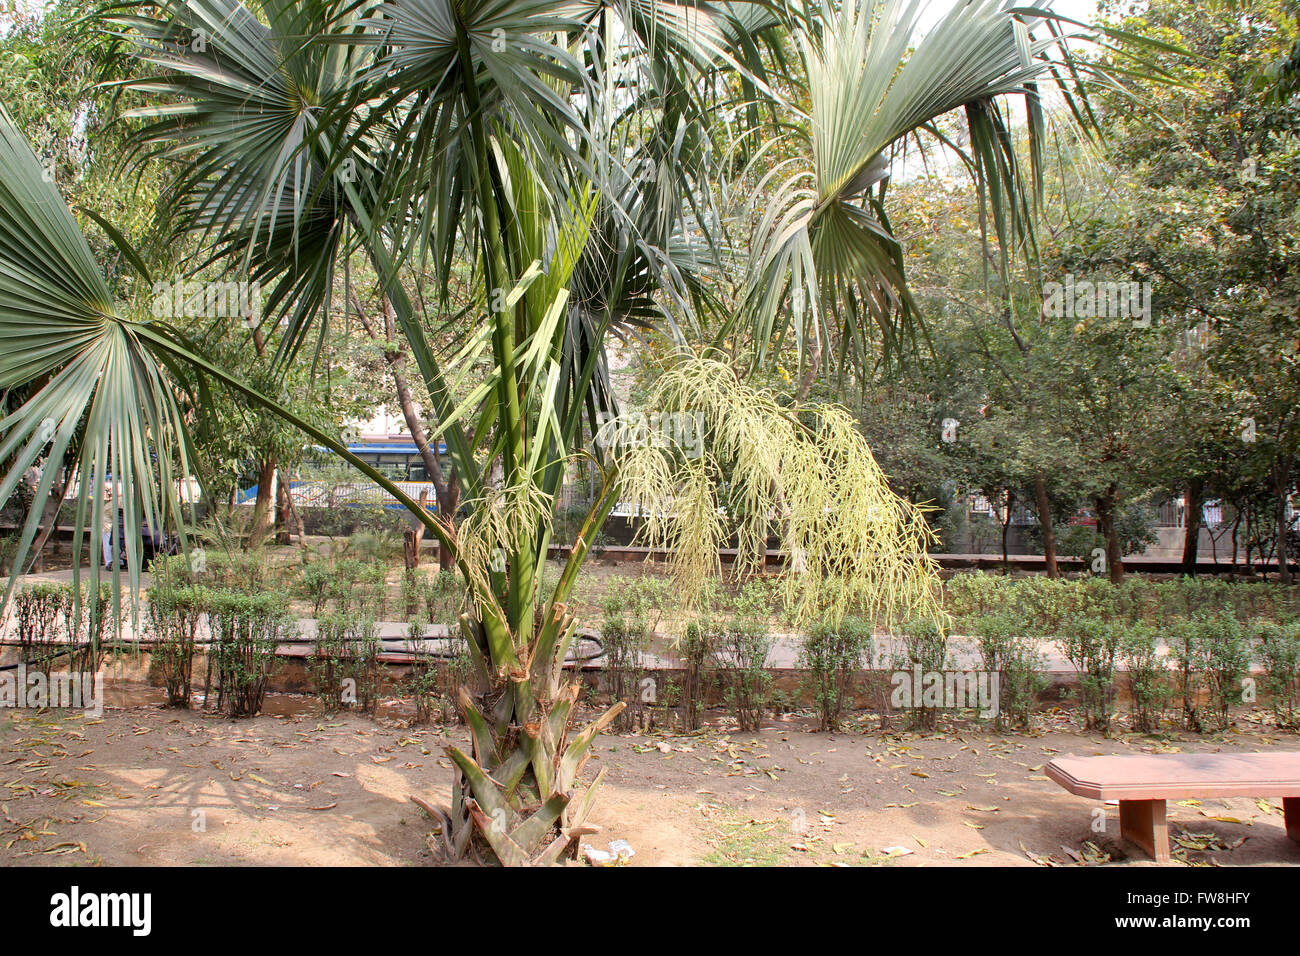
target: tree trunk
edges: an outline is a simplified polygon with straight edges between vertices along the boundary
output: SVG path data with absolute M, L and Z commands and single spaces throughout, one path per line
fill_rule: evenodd
M 428 440 L 427 428 L 418 411 L 403 371 L 406 359 L 405 350 L 398 349 L 385 349 L 384 356 L 392 374 L 399 405 L 405 423 L 433 485 L 437 499 L 438 513 L 452 526 L 459 500 L 459 491 L 454 468 L 449 477 L 444 474 L 435 449 Z M 374 341 L 381 341 L 379 331 L 370 320 L 354 290 L 349 290 L 352 306 L 369 337 Z M 385 297 L 383 301 L 384 321 L 383 342 L 393 342 L 395 334 L 395 318 L 391 301 Z M 408 539 L 406 543 L 406 566 L 413 569 L 418 563 L 419 540 L 412 541 Z M 453 557 L 440 546 L 439 551 L 440 570 L 448 570 L 454 566 Z
M 1012 492 L 1009 489 L 1006 493 L 1006 511 L 1004 520 L 1002 521 L 1001 534 L 1001 547 L 1003 567 L 1004 573 L 1009 573 L 1008 536 L 1009 527 L 1011 520 L 1014 497 Z
M 1201 526 L 1204 484 L 1201 478 L 1192 478 L 1186 487 L 1185 522 L 1184 544 L 1181 565 L 1182 574 L 1195 577 L 1199 550 L 1199 538 Z
M 1047 576 L 1052 579 L 1059 578 L 1060 574 L 1058 566 L 1054 533 L 1054 525 L 1045 477 L 1041 472 L 1034 478 L 1034 490 L 1043 542 L 1044 553 Z
M 413 571 L 419 566 L 420 552 L 426 528 L 425 523 L 412 515 L 411 526 L 404 531 L 404 566 L 407 571 Z M 418 501 L 419 507 L 423 510 L 428 511 L 429 502 L 427 489 L 422 489 Z
M 296 535 L 301 548 L 306 548 L 304 524 L 293 500 L 290 476 L 280 469 L 276 483 L 276 501 L 277 505 L 276 526 L 281 529 L 277 537 L 278 543 L 287 545 L 291 543 L 291 536 Z
M 438 489 L 438 507 L 440 516 L 450 525 L 454 527 L 456 512 L 459 506 L 460 488 L 456 468 L 452 467 L 446 487 L 445 496 L 442 488 Z M 453 569 L 455 565 L 454 554 L 439 544 L 439 566 L 441 572 Z
M 1242 511 L 1238 509 L 1233 522 L 1231 534 L 1232 549 L 1231 566 L 1231 576 L 1235 577 L 1237 574 L 1237 566 L 1239 550 L 1239 546 L 1238 531 L 1242 516 Z
M 802 404 L 807 400 L 820 369 L 822 356 L 822 345 L 820 335 L 820 326 L 815 308 L 809 307 L 811 324 L 808 337 L 807 364 L 798 386 L 795 398 L 796 404 Z M 795 315 L 796 321 L 801 320 L 801 316 Z
M 288 481 L 286 476 L 282 474 L 282 481 L 288 490 L 286 499 L 289 518 L 289 525 L 294 534 L 298 535 L 300 546 L 305 547 L 305 526 L 301 515 L 293 499 L 291 485 Z
M 43 507 L 43 511 L 33 545 L 30 551 L 29 566 L 38 573 L 44 570 L 44 547 L 57 524 L 58 514 L 65 499 L 69 485 L 65 477 L 52 483 L 51 492 Z M 93 561 L 103 561 L 100 552 L 100 536 L 97 532 L 93 537 L 90 552 Z M 73 555 L 74 562 L 79 560 L 78 555 Z
M 249 531 L 249 545 L 253 546 L 260 542 L 274 524 L 273 501 L 272 495 L 276 470 L 276 458 L 272 455 L 260 461 L 258 468 L 258 487 L 252 522 Z
M 1276 549 L 1279 571 L 1279 581 L 1286 586 L 1292 584 L 1292 576 L 1289 566 L 1289 560 L 1287 536 L 1288 526 L 1287 517 L 1288 493 L 1290 484 L 1289 463 L 1285 456 L 1279 454 L 1273 469 L 1275 500 L 1275 521 L 1277 532 L 1277 544 Z
M 1122 561 L 1122 552 L 1115 524 L 1115 510 L 1116 504 L 1113 485 L 1103 494 L 1096 497 L 1099 529 L 1105 538 L 1106 565 L 1109 578 L 1112 584 L 1122 583 L 1124 572 Z

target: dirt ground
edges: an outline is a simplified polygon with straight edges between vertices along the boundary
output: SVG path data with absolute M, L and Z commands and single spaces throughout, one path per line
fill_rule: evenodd
M 1119 842 L 1117 808 L 1072 796 L 1042 775 L 1043 765 L 1056 754 L 1300 749 L 1300 741 L 1249 729 L 1215 738 L 1081 735 L 1062 718 L 1048 716 L 1034 732 L 999 737 L 974 727 L 951 727 L 938 735 L 881 735 L 873 729 L 824 735 L 798 715 L 769 721 L 757 734 L 729 732 L 725 718 L 715 715 L 710 727 L 693 736 L 602 736 L 583 777 L 610 768 L 591 820 L 603 829 L 588 841 L 600 849 L 621 838 L 636 850 L 629 865 L 1154 865 Z M 0 714 L 0 865 L 429 865 L 435 860 L 425 844 L 433 826 L 409 795 L 445 803 L 453 775 L 441 748 L 448 740 L 467 746 L 461 728 L 408 728 L 399 720 L 300 713 L 239 721 L 151 706 L 106 709 L 101 719 L 70 711 L 11 711 Z M 1236 799 L 1169 804 L 1178 865 L 1283 865 L 1300 863 L 1300 847 L 1285 837 L 1279 800 Z

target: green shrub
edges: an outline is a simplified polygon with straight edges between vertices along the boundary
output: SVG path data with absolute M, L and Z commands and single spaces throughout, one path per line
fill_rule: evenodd
M 358 610 L 358 605 L 364 602 L 357 599 L 366 565 L 357 559 L 346 558 L 336 562 L 334 566 L 334 578 L 327 587 L 330 601 L 336 613 L 345 614 Z
M 1110 723 L 1114 713 L 1114 686 L 1117 656 L 1119 652 L 1124 627 L 1108 620 L 1088 616 L 1082 612 L 1075 612 L 1062 622 L 1060 641 L 1065 656 L 1075 668 L 1079 678 L 1080 704 L 1085 729 L 1109 733 Z
M 641 689 L 641 680 L 644 673 L 643 656 L 648 647 L 650 632 L 645 617 L 620 613 L 610 608 L 607 603 L 600 633 L 603 649 L 603 671 L 613 700 L 626 702 L 627 707 L 615 718 L 612 728 L 615 732 L 624 732 L 640 725 L 645 718 Z
M 444 653 L 427 653 L 423 645 L 430 635 L 430 625 L 428 621 L 418 620 L 408 626 L 408 646 L 412 654 L 410 671 L 403 690 L 412 697 L 415 708 L 415 724 L 429 724 L 437 715 L 445 725 L 456 719 L 464 720 L 457 705 L 459 690 L 468 683 L 473 673 L 473 665 L 465 639 L 453 631 Z
M 246 551 L 230 551 L 220 548 L 204 547 L 191 553 L 189 563 L 191 580 L 209 587 L 232 590 L 247 594 L 257 594 L 267 590 L 285 586 L 293 572 L 291 568 L 273 564 L 264 550 L 259 548 Z
M 847 617 L 838 623 L 828 620 L 815 624 L 802 638 L 799 655 L 799 666 L 808 672 L 804 687 L 812 693 L 819 720 L 819 730 L 837 730 L 855 676 L 872 649 L 872 633 L 870 627 L 858 617 Z
M 84 591 L 80 617 L 77 622 L 78 639 L 70 651 L 70 669 L 75 672 L 92 673 L 99 670 L 106 655 L 105 640 L 106 632 L 110 622 L 117 623 L 120 606 L 114 607 L 113 585 L 104 582 L 94 592 L 87 587 Z
M 1294 619 L 1283 623 L 1261 622 L 1255 628 L 1259 657 L 1264 670 L 1264 688 L 1279 726 L 1295 729 L 1300 726 L 1300 620 Z
M 901 653 L 897 651 L 893 654 L 892 664 L 896 671 L 911 671 L 918 668 L 921 673 L 941 673 L 948 669 L 950 661 L 949 656 L 948 637 L 940 623 L 930 618 L 910 620 L 900 629 Z M 933 730 L 937 725 L 938 708 L 928 705 L 922 700 L 912 700 L 908 712 L 910 728 L 916 730 Z
M 20 656 L 25 664 L 47 669 L 61 653 L 61 647 L 68 643 L 68 626 L 63 616 L 67 600 L 67 590 L 64 585 L 40 582 L 15 592 L 13 599 Z
M 1011 725 L 1028 726 L 1037 697 L 1047 683 L 1043 670 L 1043 661 L 1034 637 L 1023 634 L 1022 624 L 1012 615 L 1005 612 L 982 615 L 974 619 L 972 629 L 977 641 L 985 672 L 998 675 L 999 687 L 998 712 L 995 719 L 995 726 L 1001 731 Z
M 724 677 L 724 696 L 739 724 L 740 732 L 755 731 L 759 729 L 771 682 L 771 676 L 766 666 L 767 658 L 772 646 L 772 640 L 766 622 L 736 619 L 724 626 L 714 649 L 714 660 Z
M 1160 719 L 1172 694 L 1167 668 L 1158 652 L 1157 629 L 1146 621 L 1128 625 L 1121 642 L 1120 655 L 1128 674 L 1128 683 L 1133 709 L 1133 728 L 1139 732 L 1152 733 L 1158 729 Z
M 145 616 L 146 627 L 153 640 L 153 661 L 162 676 L 168 706 L 189 708 L 191 698 L 192 673 L 198 629 L 206 607 L 204 590 L 191 585 L 177 588 L 156 586 L 151 590 Z
M 416 568 L 404 568 L 401 581 L 400 599 L 401 599 L 403 619 L 409 623 L 416 621 L 421 609 L 421 594 L 419 573 Z
M 944 588 L 948 610 L 959 622 L 1003 610 L 1014 599 L 1016 582 L 1011 579 L 978 571 L 973 573 L 955 575 L 945 583 Z
M 366 564 L 382 564 L 389 566 L 404 558 L 404 542 L 401 535 L 388 530 L 359 530 L 352 534 L 348 546 L 348 553 Z
M 714 633 L 698 620 L 689 622 L 677 647 L 678 653 L 683 665 L 683 674 L 680 693 L 683 730 L 693 732 L 699 728 L 701 709 L 705 702 L 707 672 L 706 668 L 713 655 L 713 643 Z
M 331 586 L 335 580 L 337 570 L 330 564 L 323 561 L 316 561 L 303 566 L 299 573 L 297 582 L 299 595 L 312 604 L 313 617 L 319 617 L 331 595 Z
M 1017 608 L 1025 621 L 1045 636 L 1058 633 L 1063 618 L 1079 605 L 1078 583 L 1044 576 L 1035 576 L 1017 580 L 1003 578 L 1002 589 L 1008 596 L 999 606 L 990 608 L 982 613 Z
M 1175 676 L 1177 691 L 1182 707 L 1181 721 L 1184 728 L 1193 732 L 1202 732 L 1204 715 L 1200 705 L 1203 677 L 1201 663 L 1201 644 L 1198 632 L 1198 623 L 1189 618 L 1174 621 L 1166 627 L 1165 632 L 1171 656 L 1176 665 Z
M 459 617 L 464 609 L 466 601 L 466 589 L 460 576 L 456 571 L 449 569 L 440 571 L 430 579 L 424 591 L 425 608 L 430 623 L 445 625 L 453 632 L 459 631 Z
M 346 707 L 354 706 L 366 713 L 373 713 L 377 703 L 380 679 L 379 655 L 382 647 L 374 619 L 331 614 L 317 620 L 316 648 L 308 666 L 316 693 L 327 713 Z
M 613 699 L 626 702 L 627 706 L 616 718 L 612 728 L 617 732 L 651 726 L 654 709 L 646 706 L 657 703 L 658 691 L 646 683 L 644 659 L 662 614 L 667 592 L 665 580 L 647 575 L 632 579 L 611 579 L 609 589 L 601 601 L 602 619 L 603 669 Z
M 380 620 L 385 619 L 388 611 L 388 600 L 387 583 L 388 565 L 379 563 L 367 563 L 360 569 L 358 587 L 354 593 L 356 610 L 362 616 Z
M 250 595 L 227 587 L 209 591 L 209 621 L 213 639 L 212 656 L 219 683 L 218 707 L 223 707 L 231 717 L 255 716 L 261 709 L 267 682 L 276 665 L 276 650 L 280 642 L 296 633 L 295 621 L 288 611 L 288 596 L 282 592 L 268 591 Z
M 1199 629 L 1200 653 L 1204 668 L 1206 684 L 1209 696 L 1209 712 L 1214 730 L 1226 730 L 1230 723 L 1230 704 L 1241 697 L 1240 679 L 1250 671 L 1250 649 L 1243 630 L 1231 609 L 1226 608 L 1216 615 L 1202 614 L 1202 625 Z
M 739 595 L 733 598 L 714 592 L 700 612 L 699 629 L 708 645 L 712 664 L 723 690 L 723 697 L 744 732 L 757 730 L 768 701 L 771 677 L 766 665 L 773 641 L 767 624 L 772 601 L 770 589 L 758 580 L 746 584 Z
M 1178 666 L 1178 685 L 1183 703 L 1183 722 L 1186 729 L 1197 732 L 1228 729 L 1230 721 L 1230 704 L 1240 697 L 1239 679 L 1250 669 L 1250 652 L 1243 630 L 1230 608 L 1225 608 L 1216 613 L 1198 609 L 1189 620 L 1175 622 L 1170 629 L 1172 651 Z M 1207 696 L 1204 707 L 1199 703 L 1202 692 Z
M 409 671 L 403 691 L 412 697 L 415 710 L 414 724 L 419 725 L 430 723 L 438 710 L 441 697 L 440 677 L 436 659 L 431 655 L 424 653 L 420 645 L 429 633 L 428 621 L 416 620 L 408 624 L 408 647 L 412 657 Z

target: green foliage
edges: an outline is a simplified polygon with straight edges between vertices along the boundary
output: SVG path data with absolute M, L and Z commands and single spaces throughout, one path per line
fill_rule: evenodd
M 217 674 L 219 690 L 218 703 L 230 717 L 251 717 L 260 712 L 267 682 L 277 665 L 276 650 L 281 640 L 296 633 L 295 621 L 289 612 L 287 594 L 271 591 L 250 594 L 228 588 L 213 588 L 208 593 L 209 625 L 213 640 L 211 652 Z
M 839 730 L 847 698 L 851 692 L 854 677 L 865 660 L 870 660 L 873 644 L 871 627 L 864 621 L 855 617 L 847 617 L 838 623 L 828 619 L 818 622 L 802 637 L 798 661 L 800 667 L 808 671 L 804 688 L 812 693 L 819 720 L 819 730 Z
M 400 535 L 387 531 L 378 531 L 364 530 L 353 533 L 349 540 L 348 553 L 370 564 L 382 564 L 389 565 L 403 558 L 404 543 Z
M 918 668 L 924 675 L 948 670 L 949 664 L 948 649 L 948 637 L 942 624 L 933 618 L 916 618 L 906 623 L 899 635 L 903 648 L 893 653 L 892 663 L 895 671 L 912 671 Z M 911 701 L 908 717 L 914 730 L 933 730 L 939 718 L 939 710 L 927 705 L 923 699 Z
M 768 704 L 771 676 L 766 663 L 774 641 L 768 627 L 768 616 L 771 605 L 771 591 L 755 580 L 746 584 L 735 598 L 717 602 L 726 617 L 714 620 L 714 631 L 710 639 L 714 664 L 721 677 L 724 697 L 743 732 L 759 730 L 762 715 Z
M 331 586 L 335 579 L 336 571 L 332 565 L 323 561 L 315 561 L 304 565 L 299 571 L 297 580 L 299 596 L 311 602 L 313 615 L 318 618 L 331 595 Z
M 459 575 L 453 569 L 438 572 L 430 578 L 424 591 L 424 601 L 427 617 L 433 624 L 442 624 L 454 633 L 459 631 L 459 618 L 465 607 L 467 598 L 465 585 Z
M 408 623 L 408 644 L 412 657 L 409 672 L 403 686 L 403 692 L 412 697 L 415 710 L 414 724 L 423 725 L 431 722 L 438 708 L 441 696 L 440 675 L 436 657 L 422 652 L 418 643 L 425 640 L 429 632 L 428 621 L 418 619 Z
M 331 713 L 343 708 L 354 707 L 365 713 L 373 713 L 377 704 L 380 681 L 379 655 L 382 647 L 374 619 L 335 613 L 318 619 L 314 654 L 307 665 L 315 691 L 326 712 Z
M 165 587 L 156 584 L 151 590 L 146 610 L 146 628 L 152 640 L 153 663 L 162 677 L 168 706 L 188 708 L 191 700 L 193 662 L 199 626 L 208 604 L 204 590 L 195 586 Z
M 1081 612 L 1077 612 L 1065 620 L 1061 629 L 1061 644 L 1065 655 L 1079 675 L 1080 703 L 1086 730 L 1099 730 L 1108 735 L 1114 711 L 1114 686 L 1117 659 L 1120 653 L 1125 627 L 1118 622 L 1085 615 Z
M 7 121 L 0 125 L 0 249 L 11 250 L 0 270 L 0 314 L 13 345 L 0 385 L 36 388 L 9 435 L 15 445 L 35 433 L 51 408 L 59 417 L 58 465 L 83 414 L 90 414 L 81 461 L 156 462 L 188 472 L 182 425 L 197 415 L 204 454 L 227 467 L 258 459 L 287 431 L 246 441 L 234 416 L 244 410 L 252 428 L 283 421 L 331 442 L 293 386 L 327 360 L 328 302 L 354 248 L 384 280 L 386 337 L 412 359 L 471 505 L 456 533 L 426 515 L 425 526 L 454 551 L 473 598 L 465 624 L 484 684 L 460 699 L 476 730 L 472 753 L 448 746 L 457 774 L 443 835 L 449 857 L 461 858 L 476 838 L 509 864 L 555 862 L 585 819 L 590 801 L 571 801 L 577 772 L 606 717 L 568 740 L 576 688 L 561 671 L 575 624 L 565 602 L 591 539 L 578 546 L 547 603 L 539 593 L 551 517 L 571 454 L 590 444 L 583 425 L 610 398 L 603 344 L 611 328 L 693 315 L 696 302 L 727 312 L 719 339 L 763 364 L 775 342 L 796 341 L 800 359 L 837 355 L 869 369 L 907 343 L 915 310 L 902 271 L 902 256 L 883 202 L 895 148 L 922 135 L 962 147 L 1000 250 L 1031 249 L 1047 125 L 1031 84 L 1062 87 L 1098 72 L 1096 60 L 1074 58 L 1059 32 L 1017 21 L 999 0 L 976 0 L 931 24 L 918 4 L 846 4 L 685 15 L 675 5 L 602 6 L 598 30 L 582 6 L 463 2 L 449 21 L 421 0 L 383 5 L 383 16 L 348 20 L 329 2 L 169 0 L 110 5 L 104 20 L 138 75 L 114 92 L 146 98 L 129 144 L 138 157 L 175 159 L 158 217 L 179 237 L 201 240 L 197 263 L 234 262 L 272 288 L 261 331 L 275 339 L 251 351 L 236 323 L 224 323 L 211 362 L 188 350 L 189 330 L 132 319 L 140 307 L 105 282 L 70 219 L 33 221 L 31 207 L 63 212 Z M 729 366 L 684 359 L 675 409 L 706 401 L 706 429 L 722 452 L 688 478 L 611 468 L 581 540 L 638 479 L 652 516 L 680 516 L 690 589 L 712 571 L 720 513 L 740 519 L 741 551 L 760 560 L 771 522 L 810 573 L 785 578 L 785 599 L 806 621 L 856 608 L 884 624 L 937 608 L 923 510 L 895 493 L 842 408 L 801 403 L 793 410 L 746 386 Z M 741 139 L 764 181 L 736 309 L 705 286 L 701 267 L 730 260 L 706 241 L 732 231 L 711 206 L 710 184 L 742 190 L 708 133 L 731 81 L 756 106 L 740 111 Z M 754 723 L 762 689 L 752 686 L 771 638 L 743 608 L 726 617 L 713 652 L 741 682 L 728 688 L 743 725 Z M 439 328 L 469 318 L 446 376 L 422 289 L 418 310 L 401 279 L 417 261 L 434 269 L 437 305 L 447 308 L 452 271 L 473 275 L 472 307 Z M 1029 95 L 1025 169 L 1012 152 L 1007 100 Z M 783 66 L 782 93 L 750 81 L 776 58 Z M 156 501 L 150 466 L 127 467 L 124 477 Z M 786 154 L 774 169 L 765 146 L 775 129 Z M 195 27 L 214 32 L 203 45 L 174 42 Z M 373 122 L 357 123 L 355 104 L 371 104 Z M 223 610 L 224 627 L 256 614 Z M 172 398 L 199 399 L 184 418 Z M 237 674 L 260 674 L 260 662 L 244 660 Z M 266 344 L 275 361 L 246 363 Z M 237 687 L 224 659 L 222 692 Z M 205 402 L 214 386 L 233 400 Z
M 1121 660 L 1127 672 L 1128 686 L 1132 704 L 1133 729 L 1143 733 L 1152 733 L 1158 730 L 1160 719 L 1173 693 L 1169 672 L 1159 651 L 1158 630 L 1147 622 L 1139 622 L 1128 626 L 1124 632 L 1120 649 Z
M 1241 626 L 1230 608 L 1216 611 L 1198 610 L 1188 619 L 1175 622 L 1168 632 L 1173 657 L 1177 665 L 1178 689 L 1183 702 L 1183 724 L 1189 731 L 1226 730 L 1230 722 L 1230 705 L 1241 698 L 1240 678 L 1249 670 L 1250 649 Z
M 1029 727 L 1031 714 L 1039 693 L 1046 687 L 1043 659 L 1034 637 L 1026 634 L 1022 623 L 1013 615 L 1003 612 L 978 615 L 969 624 L 978 644 L 984 671 L 998 676 L 998 711 L 995 718 L 996 726 L 1000 731 L 1010 726 Z
M 388 597 L 387 580 L 389 565 L 382 563 L 367 563 L 361 570 L 359 577 L 359 589 L 355 592 L 357 613 L 375 619 L 385 619 L 388 611 Z
M 60 666 L 79 673 L 95 673 L 100 667 L 105 655 L 104 639 L 107 626 L 115 612 L 111 587 L 106 583 L 93 590 L 83 584 L 79 592 L 71 584 L 39 582 L 16 592 L 14 597 L 15 629 L 20 654 L 24 662 L 46 670 Z
M 410 623 L 408 631 L 412 660 L 403 691 L 412 697 L 416 712 L 415 724 L 427 724 L 437 715 L 445 725 L 461 717 L 456 704 L 458 693 L 473 678 L 473 664 L 468 647 L 463 637 L 453 627 L 440 652 L 421 651 L 421 643 L 430 640 L 430 624 L 423 620 L 417 620 Z
M 613 699 L 624 701 L 628 706 L 617 716 L 613 727 L 622 732 L 651 724 L 653 711 L 645 705 L 657 703 L 658 691 L 645 675 L 644 658 L 662 613 L 662 603 L 666 596 L 666 582 L 649 575 L 631 579 L 611 579 L 609 591 L 601 602 L 602 611 L 601 638 L 603 646 L 603 671 Z
M 1230 707 L 1233 702 L 1241 700 L 1241 679 L 1248 671 L 1250 664 L 1250 648 L 1241 625 L 1229 608 L 1213 616 L 1202 614 L 1198 637 L 1209 701 L 1209 716 L 1214 730 L 1224 731 L 1230 726 Z
M 65 591 L 61 585 L 41 582 L 15 593 L 14 605 L 18 643 L 23 662 L 44 668 L 49 666 L 56 656 L 61 634 L 58 627 L 64 604 Z
M 1239 619 L 1287 620 L 1296 614 L 1296 589 L 1269 582 L 1237 582 L 1208 577 L 1187 577 L 1158 581 L 1138 577 L 1128 578 L 1118 586 L 1098 577 L 1050 579 L 1040 575 L 1015 578 L 981 572 L 957 574 L 944 583 L 945 608 L 958 620 L 996 612 L 1020 614 L 1045 636 L 1058 634 L 1063 620 L 1074 611 L 1132 623 L 1140 621 L 1164 625 L 1200 612 L 1230 608 Z
M 698 708 L 703 703 L 705 681 L 717 681 L 724 700 L 744 732 L 758 729 L 763 712 L 768 705 L 771 676 L 765 664 L 774 642 L 767 623 L 775 601 L 772 587 L 761 579 L 751 579 L 733 596 L 713 582 L 705 584 L 695 615 L 688 623 L 678 649 L 686 667 L 683 695 L 684 722 L 689 730 L 698 724 Z
M 367 566 L 359 560 L 349 558 L 335 562 L 333 579 L 327 588 L 329 599 L 337 613 L 345 614 L 349 613 L 366 602 L 362 580 Z
M 683 676 L 680 691 L 682 726 L 687 733 L 699 730 L 701 709 L 706 700 L 707 688 L 707 667 L 714 654 L 713 640 L 715 633 L 700 620 L 696 619 L 688 622 L 683 635 L 676 648 L 683 665 Z
M 1280 623 L 1259 622 L 1254 625 L 1253 631 L 1264 673 L 1264 688 L 1279 726 L 1295 729 L 1300 726 L 1300 620 L 1294 619 Z

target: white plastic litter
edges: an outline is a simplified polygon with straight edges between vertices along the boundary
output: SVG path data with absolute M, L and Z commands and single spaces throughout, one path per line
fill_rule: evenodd
M 610 843 L 608 851 L 599 849 L 589 844 L 584 843 L 580 845 L 580 850 L 583 857 L 593 866 L 616 866 L 625 865 L 630 858 L 635 855 L 635 851 L 626 840 L 615 840 Z

